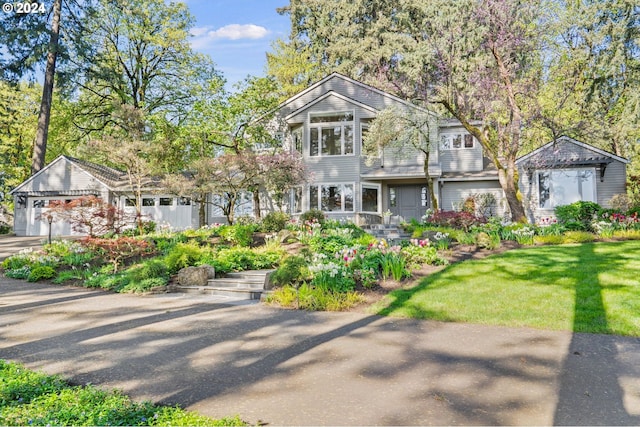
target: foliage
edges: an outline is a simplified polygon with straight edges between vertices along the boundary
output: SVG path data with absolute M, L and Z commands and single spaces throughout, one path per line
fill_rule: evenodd
M 216 420 L 185 411 L 177 407 L 163 407 L 155 406 L 148 402 L 136 403 L 118 392 L 105 392 L 93 386 L 77 387 L 70 386 L 58 376 L 51 376 L 28 370 L 20 365 L 0 360 L 0 425 L 32 425 L 36 426 L 55 425 L 73 425 L 82 426 L 105 425 L 222 425 L 246 425 L 237 416 Z
M 477 217 L 473 214 L 468 212 L 442 211 L 437 211 L 432 213 L 429 217 L 427 217 L 425 222 L 430 225 L 436 226 L 460 228 L 467 232 L 472 226 L 486 223 L 486 219 L 483 217 Z
M 583 231 L 566 231 L 563 236 L 564 243 L 582 243 L 593 242 L 595 239 L 595 235 L 589 232 Z
M 547 235 L 537 235 L 533 237 L 534 244 L 549 245 L 556 245 L 563 244 L 565 241 L 564 235 L 550 234 Z
M 12 269 L 7 270 L 4 272 L 5 276 L 16 279 L 19 279 L 24 280 L 28 278 L 31 272 L 32 267 L 29 265 L 24 265 L 24 266 Z
M 359 293 L 351 291 L 349 292 L 336 292 L 317 287 L 304 283 L 300 287 L 296 287 L 288 285 L 277 289 L 267 297 L 267 302 L 277 304 L 284 307 L 291 307 L 304 310 L 319 311 L 338 311 L 347 310 L 362 302 L 363 298 Z
M 80 241 L 81 244 L 97 254 L 113 265 L 114 271 L 117 271 L 119 265 L 124 261 L 130 258 L 153 253 L 155 250 L 153 244 L 148 241 L 129 237 L 120 237 L 111 239 L 87 237 Z
M 271 281 L 276 285 L 280 286 L 294 284 L 309 280 L 310 278 L 309 272 L 307 266 L 307 260 L 301 256 L 293 255 L 285 258 L 279 267 L 271 276 Z
M 592 221 L 596 219 L 602 208 L 595 202 L 580 201 L 570 204 L 556 207 L 554 211 L 559 223 L 560 224 L 568 229 L 573 230 L 592 231 Z
M 222 226 L 218 233 L 223 238 L 228 242 L 237 245 L 245 247 L 249 247 L 253 240 L 253 234 L 257 227 L 253 225 L 246 225 L 234 224 L 236 225 Z
M 305 212 L 300 215 L 299 219 L 301 223 L 310 222 L 316 222 L 322 225 L 326 218 L 323 212 L 317 209 L 312 209 Z
M 233 247 L 235 248 L 222 249 L 211 259 L 206 261 L 210 264 L 214 266 L 217 272 L 222 272 L 266 269 L 275 267 L 279 262 L 283 254 L 279 251 L 257 251 L 242 247 Z
M 78 280 L 84 279 L 84 271 L 76 269 L 67 270 L 59 271 L 56 277 L 51 281 L 56 284 L 61 284 L 69 281 Z
M 56 276 L 56 271 L 53 267 L 44 265 L 33 266 L 27 278 L 28 282 L 36 282 L 40 280 L 47 280 L 52 278 Z
M 287 213 L 276 211 L 268 213 L 262 220 L 261 225 L 261 230 L 264 232 L 277 232 L 283 230 L 287 224 L 290 220 L 290 216 Z
M 65 201 L 51 201 L 48 210 L 37 219 L 43 220 L 62 221 L 69 223 L 73 231 L 83 234 L 87 234 L 92 237 L 104 235 L 108 233 L 113 233 L 120 234 L 125 228 L 130 227 L 135 223 L 136 217 L 115 206 L 110 204 L 95 196 L 85 196 Z
M 168 253 L 165 257 L 164 260 L 168 270 L 171 274 L 175 274 L 181 269 L 187 267 L 196 265 L 199 262 L 206 256 L 208 251 L 197 244 L 193 243 L 177 243 Z

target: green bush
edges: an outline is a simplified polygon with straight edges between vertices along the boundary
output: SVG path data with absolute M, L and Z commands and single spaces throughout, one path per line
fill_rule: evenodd
M 213 265 L 218 272 L 240 271 L 251 270 L 257 270 L 271 268 L 277 265 L 282 255 L 279 251 L 267 251 L 257 252 L 248 248 L 237 247 L 220 250 L 213 259 L 208 259 L 207 263 Z
M 53 283 L 57 284 L 61 284 L 73 280 L 78 280 L 83 279 L 83 270 L 73 269 L 71 270 L 64 270 L 59 272 L 53 281 Z
M 133 266 L 126 270 L 126 273 L 132 282 L 140 282 L 146 279 L 153 278 L 169 278 L 169 271 L 166 263 L 159 259 L 155 258 L 155 259 L 148 260 L 140 264 Z
M 19 269 L 26 266 L 31 267 L 34 263 L 31 258 L 31 257 L 25 254 L 19 254 L 8 257 L 4 260 L 1 265 L 4 270 L 14 270 Z
M 256 229 L 255 225 L 245 225 L 238 224 L 234 225 L 230 225 L 221 227 L 219 231 L 220 236 L 225 240 L 231 244 L 245 247 L 249 247 L 253 240 L 253 234 Z
M 152 277 L 144 279 L 137 281 L 131 281 L 120 289 L 118 291 L 124 293 L 128 292 L 141 293 L 146 292 L 153 288 L 167 285 L 169 279 L 166 277 Z
M 290 219 L 289 215 L 283 212 L 276 211 L 268 213 L 263 219 L 261 226 L 261 230 L 264 232 L 277 232 L 284 229 Z
M 304 257 L 295 255 L 285 258 L 279 268 L 272 274 L 271 279 L 274 284 L 279 286 L 297 283 L 309 279 L 309 274 L 307 266 L 307 262 Z
M 534 236 L 534 243 L 544 245 L 554 245 L 563 244 L 565 239 L 563 235 L 551 234 L 546 235 L 540 235 Z
M 8 277 L 16 279 L 24 280 L 28 278 L 31 272 L 31 266 L 29 265 L 22 265 L 24 266 L 18 268 L 6 270 L 4 274 Z
M 330 235 L 326 236 L 315 236 L 309 239 L 309 246 L 312 252 L 317 253 L 323 253 L 332 257 L 337 252 L 341 251 L 346 246 L 350 246 L 353 240 L 345 236 L 337 235 Z
M 311 286 L 307 284 L 303 284 L 298 288 L 291 286 L 285 286 L 276 290 L 267 297 L 267 302 L 286 307 L 296 308 L 304 310 L 319 311 L 341 311 L 350 309 L 364 300 L 361 294 L 354 292 L 336 292 Z
M 317 209 L 312 209 L 310 210 L 305 212 L 300 215 L 300 221 L 304 223 L 305 222 L 309 221 L 313 222 L 314 220 L 319 223 L 323 224 L 325 220 L 325 216 L 323 212 Z
M 564 243 L 586 243 L 595 241 L 596 236 L 592 233 L 584 231 L 569 231 L 564 233 Z
M 205 255 L 206 251 L 198 245 L 194 243 L 177 243 L 164 258 L 168 271 L 173 275 L 183 268 L 196 265 Z
M 32 268 L 27 278 L 28 282 L 36 282 L 40 280 L 47 280 L 52 278 L 56 276 L 56 271 L 53 267 L 44 265 L 40 265 Z
M 567 228 L 567 229 L 577 231 L 592 231 L 591 222 L 597 217 L 601 210 L 601 208 L 596 202 L 580 201 L 567 205 L 559 206 L 554 209 L 555 215 L 559 223 Z

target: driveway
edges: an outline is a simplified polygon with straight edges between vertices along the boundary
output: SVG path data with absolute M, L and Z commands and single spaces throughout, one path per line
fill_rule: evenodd
M 47 241 L 47 236 L 42 236 L 18 237 L 14 235 L 0 235 L 0 261 L 11 255 L 19 252 L 20 250 L 28 248 L 37 248 L 43 246 L 41 245 Z
M 0 277 L 0 358 L 24 363 L 31 368 L 62 375 L 71 381 L 121 389 L 134 398 L 179 405 L 215 417 L 238 414 L 252 424 L 260 422 L 276 425 L 548 425 L 553 424 L 640 425 L 640 339 L 609 336 L 398 319 L 350 313 L 316 313 L 274 309 L 257 304 L 223 303 L 206 297 L 171 294 L 144 297 L 22 282 Z

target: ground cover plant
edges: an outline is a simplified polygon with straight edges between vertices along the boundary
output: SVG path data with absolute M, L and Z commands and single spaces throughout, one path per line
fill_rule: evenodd
M 532 247 L 505 252 L 479 260 L 471 260 L 455 264 L 423 279 L 414 288 L 397 290 L 389 294 L 386 300 L 375 308 L 377 314 L 437 320 L 513 326 L 524 326 L 558 330 L 640 336 L 640 259 L 636 255 L 640 250 L 640 242 L 635 241 L 590 243 L 556 246 Z
M 247 425 L 238 416 L 219 419 L 214 419 L 183 410 L 177 407 L 156 406 L 148 402 L 135 402 L 118 391 L 104 391 L 93 386 L 71 386 L 58 376 L 52 376 L 26 369 L 21 365 L 0 359 L 0 425 L 17 426 L 31 425 L 36 426 L 59 425 L 89 426 L 112 425 L 147 426 L 238 426 Z

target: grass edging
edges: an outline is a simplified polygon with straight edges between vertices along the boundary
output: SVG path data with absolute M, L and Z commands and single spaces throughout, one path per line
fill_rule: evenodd
M 15 426 L 44 426 L 51 425 L 68 426 L 128 425 L 143 426 L 243 426 L 248 425 L 237 416 L 215 419 L 184 410 L 178 407 L 160 406 L 147 402 L 136 403 L 118 391 L 104 391 L 92 385 L 82 386 L 72 386 L 65 382 L 61 377 L 28 370 L 19 364 L 0 359 L 0 425 Z

